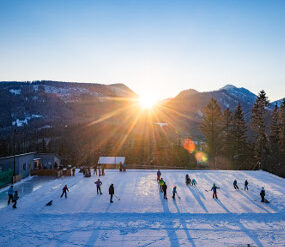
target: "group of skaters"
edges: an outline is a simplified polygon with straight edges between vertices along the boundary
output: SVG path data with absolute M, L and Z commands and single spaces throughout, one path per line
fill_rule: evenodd
M 125 163 L 120 162 L 119 167 L 119 171 L 122 172 L 126 172 L 126 163 L 124 162 Z
M 8 191 L 8 205 L 10 205 L 10 202 L 13 203 L 13 206 L 11 207 L 16 208 L 17 202 L 19 198 L 18 193 L 18 191 L 14 191 L 14 189 L 13 185 L 11 185 Z
M 165 181 L 161 177 L 161 173 L 160 169 L 158 169 L 157 174 L 157 180 L 160 186 L 160 192 L 163 192 L 164 194 L 164 199 L 167 199 L 167 186 Z M 197 181 L 193 177 L 192 181 L 190 177 L 187 173 L 185 177 L 185 182 L 187 186 L 195 186 L 197 185 Z M 219 189 L 221 188 L 215 185 L 217 184 L 214 183 L 210 191 L 213 191 L 213 199 L 218 199 L 217 193 L 217 189 Z M 266 199 L 265 198 L 265 190 L 263 186 L 260 192 L 261 202 L 265 203 L 269 203 L 270 202 Z M 178 187 L 174 186 L 172 192 L 172 198 L 175 199 L 175 195 L 177 194 L 177 188 Z M 247 180 L 245 180 L 244 185 L 244 190 L 247 191 L 249 190 L 248 186 L 249 184 Z M 239 190 L 239 189 L 236 178 L 233 183 L 234 188 L 235 190 Z M 206 190 L 207 192 L 209 191 L 207 190 Z

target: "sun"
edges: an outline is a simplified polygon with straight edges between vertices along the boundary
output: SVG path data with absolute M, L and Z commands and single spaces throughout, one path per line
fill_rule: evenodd
M 156 98 L 150 95 L 143 95 L 139 97 L 139 103 L 142 109 L 151 109 L 157 102 L 157 100 L 155 99 Z

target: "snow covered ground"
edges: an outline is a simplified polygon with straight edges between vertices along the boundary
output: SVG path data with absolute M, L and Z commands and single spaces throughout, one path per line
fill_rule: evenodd
M 97 195 L 94 182 L 98 177 L 85 178 L 78 172 L 75 177 L 63 178 L 50 181 L 31 193 L 19 199 L 17 209 L 6 207 L 0 210 L 0 246 L 90 246 L 220 246 L 245 246 L 249 244 L 253 246 L 285 246 L 285 180 L 271 174 L 260 171 L 194 171 L 162 170 L 162 177 L 166 180 L 168 187 L 168 200 L 163 199 L 163 195 L 159 191 L 156 179 L 156 171 L 144 170 L 130 170 L 125 173 L 120 173 L 114 170 L 107 170 L 106 176 L 101 177 L 103 184 L 103 196 Z M 241 188 L 245 179 L 249 180 L 249 191 L 234 191 L 232 183 L 234 179 L 238 179 L 238 184 Z M 121 199 L 109 204 L 108 187 L 113 182 L 115 187 L 115 194 Z M 222 188 L 218 192 L 219 200 L 213 200 L 211 192 L 205 191 L 210 189 L 213 182 Z M 199 183 L 196 188 L 186 186 L 184 182 L 186 172 Z M 272 202 L 269 204 L 261 204 L 258 192 L 263 185 L 266 190 L 266 198 Z M 65 183 L 71 188 L 67 199 L 60 199 L 61 190 Z M 174 201 L 171 197 L 171 189 L 176 184 L 178 193 L 181 198 Z M 52 207 L 44 206 L 49 200 L 54 200 Z

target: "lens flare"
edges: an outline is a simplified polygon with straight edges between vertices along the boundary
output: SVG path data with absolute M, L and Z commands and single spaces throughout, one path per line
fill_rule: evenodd
M 208 158 L 206 154 L 200 151 L 195 153 L 195 157 L 197 161 L 203 163 L 203 162 L 207 162 Z
M 186 149 L 189 153 L 193 153 L 195 150 L 195 144 L 191 139 L 187 138 L 185 139 L 184 139 L 182 144 L 185 150 Z

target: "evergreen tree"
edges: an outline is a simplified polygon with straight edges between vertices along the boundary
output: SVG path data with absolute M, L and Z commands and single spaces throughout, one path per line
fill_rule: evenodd
M 216 159 L 221 150 L 222 144 L 221 138 L 223 129 L 224 128 L 223 123 L 223 116 L 220 107 L 215 99 L 211 98 L 210 102 L 207 105 L 204 109 L 203 115 L 203 119 L 200 128 L 202 133 L 203 133 L 206 140 L 207 145 L 207 149 L 210 161 L 214 163 L 214 168 L 216 168 Z
M 230 167 L 232 162 L 232 152 L 233 154 L 232 145 L 232 141 L 231 132 L 232 128 L 233 114 L 229 108 L 228 108 L 224 111 L 223 118 L 224 129 L 223 132 L 223 151 L 224 155 L 227 159 L 228 167 Z
M 239 103 L 234 113 L 232 124 L 231 135 L 232 149 L 234 169 L 238 169 L 245 168 L 243 164 L 246 159 L 247 138 L 247 126 L 244 118 L 244 114 L 243 112 L 240 104 Z
M 279 111 L 277 106 L 276 104 L 272 113 L 271 119 L 270 132 L 269 138 L 270 146 L 269 144 L 270 150 L 270 159 L 271 167 L 268 169 L 271 171 L 275 173 L 278 168 L 277 168 L 279 164 L 280 158 L 279 156 L 280 152 L 280 134 L 279 115 Z
M 279 135 L 280 145 L 279 149 L 280 153 L 280 165 L 278 173 L 284 177 L 285 177 L 285 99 L 283 99 L 283 101 L 280 107 L 279 112 Z
M 266 93 L 262 90 L 260 92 L 252 109 L 251 124 L 252 129 L 255 135 L 255 139 L 254 143 L 255 147 L 255 157 L 259 165 L 262 170 L 264 168 L 267 160 L 268 150 L 268 143 L 266 131 L 265 118 L 266 108 L 269 104 L 269 102 L 267 98 Z

